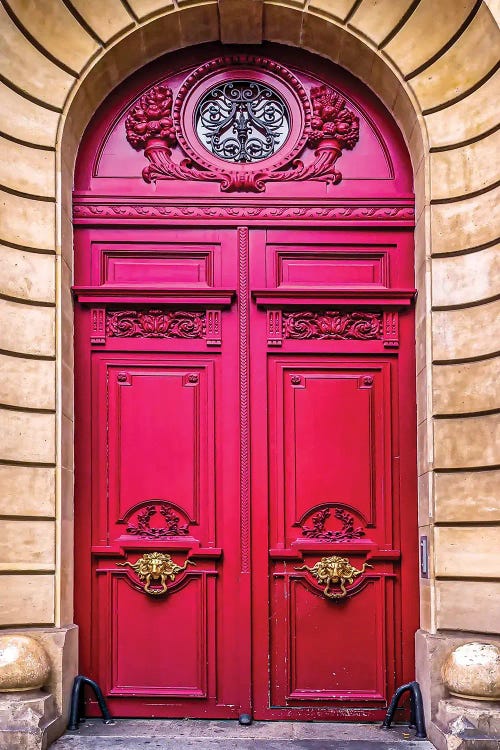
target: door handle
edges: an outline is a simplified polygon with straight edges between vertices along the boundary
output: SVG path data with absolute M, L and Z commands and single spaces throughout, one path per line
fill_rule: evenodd
M 158 596 L 167 592 L 168 585 L 167 580 L 173 582 L 178 574 L 186 569 L 188 564 L 193 565 L 197 564 L 187 558 L 183 566 L 176 565 L 168 553 L 154 552 L 151 553 L 146 553 L 142 556 L 134 563 L 130 563 L 129 561 L 116 563 L 119 566 L 128 566 L 134 569 L 139 579 L 145 582 L 143 589 L 146 594 L 153 596 Z M 151 588 L 151 582 L 160 581 L 156 585 L 161 588 Z
M 295 567 L 295 570 L 307 570 L 315 577 L 319 584 L 326 584 L 323 592 L 326 597 L 332 599 L 338 599 L 346 597 L 347 593 L 345 586 L 346 583 L 352 584 L 354 579 L 363 573 L 367 567 L 373 568 L 373 566 L 365 562 L 361 570 L 354 568 L 349 562 L 348 558 L 336 556 L 324 557 L 312 567 L 305 565 L 299 567 Z M 332 587 L 336 584 L 340 584 L 340 593 L 336 592 Z

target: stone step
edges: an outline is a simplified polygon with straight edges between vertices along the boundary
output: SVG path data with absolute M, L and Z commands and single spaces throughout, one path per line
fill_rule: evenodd
M 405 726 L 397 726 L 385 732 L 379 725 L 340 724 L 313 722 L 254 722 L 250 727 L 243 727 L 233 721 L 178 720 L 119 720 L 113 725 L 105 725 L 99 720 L 89 720 L 82 724 L 79 732 L 68 732 L 51 746 L 51 750 L 262 750 L 435 750 L 430 742 L 414 739 L 414 733 Z

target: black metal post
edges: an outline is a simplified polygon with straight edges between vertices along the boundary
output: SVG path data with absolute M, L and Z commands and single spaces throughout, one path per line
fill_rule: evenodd
M 97 700 L 105 724 L 110 724 L 114 723 L 101 690 L 96 682 L 82 675 L 78 675 L 74 680 L 71 699 L 70 715 L 68 725 L 68 731 L 75 731 L 79 729 L 79 723 L 85 719 L 84 688 L 87 684 L 93 691 Z
M 394 715 L 403 694 L 409 691 L 410 695 L 410 726 L 416 728 L 416 738 L 421 739 L 426 739 L 425 721 L 421 691 L 418 682 L 414 681 L 399 687 L 394 694 L 391 701 L 382 725 L 382 729 L 389 729 L 394 719 Z

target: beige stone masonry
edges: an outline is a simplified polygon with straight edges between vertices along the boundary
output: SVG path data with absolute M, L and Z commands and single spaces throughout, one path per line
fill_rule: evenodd
M 339 21 L 344 21 L 354 5 L 354 0 L 310 0 L 308 4 L 308 10 L 314 12 L 318 12 Z
M 389 34 L 401 20 L 411 6 L 412 0 L 400 0 L 400 2 L 394 2 L 394 0 L 365 0 L 356 9 L 350 20 L 348 25 L 370 40 L 376 45 L 380 45 Z
M 55 523 L 51 520 L 0 520 L 0 571 L 53 571 L 55 567 Z
M 486 7 L 481 6 L 472 21 L 449 49 L 421 73 L 411 79 L 410 84 L 421 105 L 423 111 L 434 108 L 463 96 L 477 85 L 496 65 L 498 58 L 497 52 L 500 41 L 500 30 Z M 428 0 L 428 4 L 436 10 L 446 4 L 441 3 L 437 6 L 434 0 Z M 429 31 L 434 31 L 440 27 L 433 18 Z M 419 47 L 426 38 L 420 35 L 418 42 Z M 463 59 L 467 59 L 467 66 L 463 65 Z M 481 48 L 481 54 L 476 53 Z M 476 54 L 470 54 L 473 49 Z M 434 36 L 430 32 L 429 37 Z
M 55 353 L 55 312 L 53 307 L 34 306 L 0 298 L 0 317 L 2 324 L 0 331 L 0 350 L 22 354 L 45 357 L 53 357 Z
M 59 118 L 59 114 L 34 103 L 10 88 L 0 81 L 0 98 L 2 102 L 0 109 L 0 132 L 30 144 L 35 144 L 52 150 L 56 141 Z
M 474 7 L 474 0 L 459 0 L 455 3 L 447 2 L 436 3 L 435 0 L 422 0 L 403 26 L 390 42 L 385 46 L 384 51 L 391 59 L 395 60 L 400 71 L 407 76 L 424 64 L 443 49 L 447 43 L 460 27 Z M 421 32 L 425 29 L 426 33 Z
M 54 360 L 46 360 L 28 359 L 21 357 L 14 357 L 0 353 L 0 404 L 22 408 L 50 410 L 55 410 L 56 369 Z
M 493 470 L 450 472 L 442 473 L 436 472 L 434 476 L 434 511 L 435 521 L 442 524 L 459 522 L 463 523 L 472 522 L 500 522 L 500 500 L 498 489 L 500 482 L 500 469 Z
M 497 240 L 500 217 L 500 188 L 495 188 L 474 197 L 440 205 L 434 205 L 432 209 L 432 254 L 444 254 L 476 248 L 482 245 L 489 244 Z
M 432 292 L 432 302 L 434 307 L 442 306 L 473 305 L 479 301 L 488 300 L 500 293 L 500 243 L 481 250 L 454 257 L 441 257 L 432 259 L 432 268 L 433 283 Z
M 500 396 L 499 372 L 500 366 L 499 358 L 495 358 L 459 364 L 435 366 L 432 371 L 433 381 L 433 400 L 434 414 L 439 415 L 470 414 L 497 409 Z
M 0 225 L 2 229 L 2 241 L 23 247 L 45 251 L 54 251 L 55 222 L 55 208 L 53 202 L 32 199 L 27 197 L 12 194 L 4 190 L 0 190 Z
M 500 129 L 481 139 L 461 148 L 432 153 L 430 160 L 431 182 L 431 199 L 436 200 L 454 198 L 459 198 L 465 195 L 483 190 L 495 184 L 498 179 L 498 166 L 491 155 L 500 151 Z
M 128 0 L 128 3 L 134 14 L 138 20 L 143 20 L 166 10 L 172 9 L 174 5 L 173 0 Z
M 479 87 L 471 92 L 464 98 L 451 105 L 425 116 L 425 120 L 430 146 L 434 148 L 441 148 L 451 146 L 479 138 L 498 126 L 498 120 L 497 103 L 500 97 L 500 70 L 492 75 Z
M 36 49 L 13 23 L 4 8 L 0 4 L 0 23 L 3 39 L 3 53 L 0 57 L 0 74 L 8 81 L 12 81 L 16 87 L 41 102 L 45 102 L 53 107 L 62 108 L 69 92 L 74 82 L 74 77 L 61 69 Z
M 106 0 L 106 3 L 101 0 L 72 0 L 72 4 L 75 9 L 103 43 L 108 42 L 121 33 L 132 27 L 134 21 L 130 14 L 129 14 L 120 0 Z
M 0 407 L 0 457 L 4 460 L 37 463 L 51 464 L 55 463 L 55 418 L 53 414 L 31 412 L 13 411 L 7 410 Z
M 263 4 L 262 0 L 219 0 L 220 34 L 222 43 L 236 44 L 241 42 L 245 43 L 260 44 L 262 41 L 263 25 Z
M 0 609 L 0 626 L 49 624 L 54 622 L 54 607 L 55 603 L 54 576 L 50 574 L 6 574 L 0 573 L 0 589 L 2 593 L 2 605 Z
M 29 0 L 8 0 L 9 6 L 25 29 L 51 56 L 71 70 L 79 73 L 97 50 L 98 46 L 94 39 L 85 31 L 65 5 L 58 0 L 37 0 L 33 2 Z
M 500 464 L 500 413 L 487 415 L 449 419 L 439 419 L 434 421 L 434 434 L 435 468 L 465 468 L 495 466 Z
M 433 316 L 433 359 L 438 362 L 477 357 L 497 353 L 500 333 L 500 299 L 496 301 L 462 309 L 442 311 L 434 311 Z
M 0 496 L 0 516 L 43 517 L 55 518 L 55 469 L 47 467 L 0 465 L 0 485 L 2 489 Z
M 500 564 L 500 527 L 475 527 L 437 527 L 434 532 L 435 554 L 435 572 L 437 577 L 472 578 L 497 578 Z
M 31 301 L 41 303 L 51 304 L 55 303 L 55 255 L 47 255 L 40 253 L 27 252 L 21 249 L 0 245 L 0 293 L 7 296 L 14 297 L 27 302 Z
M 494 634 L 498 633 L 498 623 L 500 619 L 500 583 L 487 581 L 467 581 L 439 580 L 436 585 L 436 598 L 437 628 L 444 630 L 464 631 Z
M 9 189 L 44 198 L 55 198 L 55 152 L 23 145 L 4 138 L 0 136 L 0 149 L 3 157 L 0 163 L 0 184 Z M 25 164 L 27 168 L 19 169 L 19 163 Z

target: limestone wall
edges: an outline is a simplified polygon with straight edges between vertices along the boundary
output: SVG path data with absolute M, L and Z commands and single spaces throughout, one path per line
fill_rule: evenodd
M 500 623 L 500 428 L 497 357 L 500 337 L 500 263 L 496 239 L 500 203 L 495 170 L 499 141 L 497 126 L 499 29 L 488 3 L 471 0 L 228 0 L 129 0 L 126 5 L 117 0 L 6 0 L 0 14 L 3 45 L 0 62 L 1 203 L 0 312 L 0 626 L 65 625 L 72 622 L 72 420 L 72 314 L 70 294 L 72 255 L 70 199 L 73 164 L 80 136 L 98 104 L 128 74 L 164 52 L 206 41 L 259 43 L 262 39 L 303 47 L 339 63 L 370 86 L 395 116 L 409 146 L 414 167 L 417 208 L 416 238 L 418 418 L 420 525 L 431 541 L 431 579 L 421 581 L 422 628 L 493 633 Z

